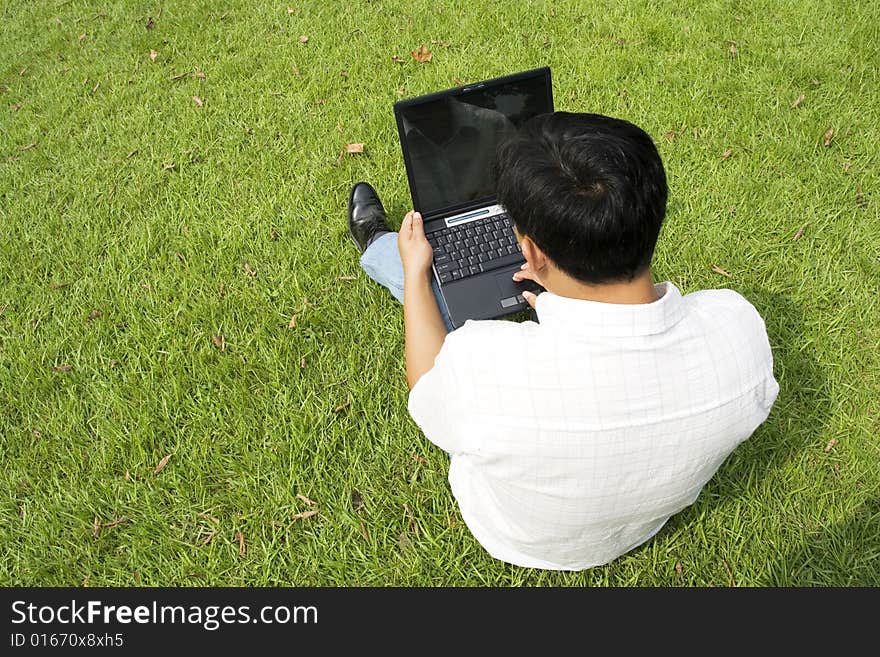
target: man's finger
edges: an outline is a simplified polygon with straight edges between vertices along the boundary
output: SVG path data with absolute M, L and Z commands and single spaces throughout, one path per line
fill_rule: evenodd
M 522 294 L 523 297 L 529 305 L 533 310 L 535 307 L 537 297 L 533 292 L 523 291 Z
M 413 221 L 413 211 L 409 211 L 405 216 L 401 226 L 402 229 L 411 230 Z
M 540 283 L 535 277 L 533 273 L 529 270 L 521 270 L 515 272 L 512 277 L 513 280 L 518 282 L 524 280 L 531 280 Z
M 423 223 L 422 216 L 419 212 L 412 212 L 412 226 L 414 234 L 419 235 L 419 234 L 424 235 L 424 227 Z

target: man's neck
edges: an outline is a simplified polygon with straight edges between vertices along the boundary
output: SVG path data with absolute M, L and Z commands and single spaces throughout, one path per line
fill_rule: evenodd
M 594 285 L 583 283 L 555 269 L 547 279 L 547 289 L 558 296 L 614 304 L 642 304 L 654 302 L 658 297 L 655 291 L 651 269 L 647 268 L 643 273 L 639 274 L 630 281 L 616 282 Z

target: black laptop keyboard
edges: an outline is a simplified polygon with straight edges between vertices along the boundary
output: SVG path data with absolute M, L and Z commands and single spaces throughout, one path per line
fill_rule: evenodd
M 491 218 L 449 227 L 428 234 L 427 238 L 434 250 L 434 265 L 442 284 L 495 269 L 522 261 L 522 257 L 519 245 L 514 234 L 512 224 L 506 214 L 500 214 Z

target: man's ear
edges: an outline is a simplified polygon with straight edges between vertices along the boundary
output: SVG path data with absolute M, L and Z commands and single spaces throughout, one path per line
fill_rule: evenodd
M 520 243 L 523 255 L 533 271 L 541 271 L 547 264 L 547 258 L 543 251 L 527 236 L 523 236 Z

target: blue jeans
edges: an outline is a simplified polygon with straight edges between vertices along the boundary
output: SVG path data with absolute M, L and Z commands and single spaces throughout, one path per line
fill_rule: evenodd
M 398 232 L 389 232 L 379 237 L 371 243 L 361 257 L 360 265 L 370 278 L 388 289 L 395 298 L 402 303 L 404 298 L 404 274 L 397 244 Z M 431 284 L 441 316 L 448 331 L 453 331 L 454 327 L 436 281 L 432 275 Z

